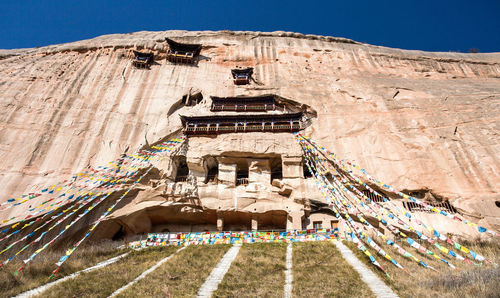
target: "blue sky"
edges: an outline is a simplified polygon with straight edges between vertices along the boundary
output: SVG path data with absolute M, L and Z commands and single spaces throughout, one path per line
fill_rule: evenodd
M 156 31 L 177 29 L 190 30 L 217 30 L 288 31 L 348 38 L 372 44 L 398 48 L 437 51 L 455 51 L 466 52 L 471 48 L 476 48 L 483 52 L 500 52 L 500 0 L 450 1 L 446 0 L 420 1 L 407 0 L 325 1 L 304 0 L 274 1 L 190 1 L 186 0 L 168 1 L 103 1 L 0 0 L 0 48 L 4 49 L 43 46 L 91 38 L 105 34 L 134 32 L 144 30 Z

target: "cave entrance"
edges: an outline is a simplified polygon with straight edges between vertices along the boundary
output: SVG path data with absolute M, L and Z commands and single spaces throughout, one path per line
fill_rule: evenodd
M 245 157 L 245 159 L 240 159 L 237 161 L 236 168 L 236 185 L 248 185 L 249 181 L 249 170 L 248 161 Z
M 278 179 L 280 180 L 283 179 L 283 169 L 281 156 L 275 158 L 271 158 L 269 161 L 271 174 L 271 184 L 273 180 Z
M 189 169 L 186 161 L 186 157 L 184 156 L 179 156 L 174 159 L 174 160 L 176 168 L 175 175 L 175 182 L 186 182 L 189 174 Z
M 217 182 L 219 167 L 218 162 L 215 157 L 209 156 L 205 158 L 204 163 L 205 171 L 206 175 L 205 180 L 205 184 L 211 182 Z
M 313 172 L 312 174 L 308 167 L 305 160 L 303 159 L 302 163 L 303 171 L 303 177 L 305 178 L 309 178 L 313 177 Z M 316 170 L 313 168 L 310 169 L 314 172 Z

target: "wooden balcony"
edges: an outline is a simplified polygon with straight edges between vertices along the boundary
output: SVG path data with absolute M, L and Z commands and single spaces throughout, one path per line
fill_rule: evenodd
M 213 135 L 225 133 L 234 133 L 257 132 L 294 132 L 298 131 L 302 129 L 302 125 L 299 123 L 292 124 L 286 124 L 264 125 L 259 124 L 257 125 L 230 125 L 208 126 L 189 126 L 184 129 L 184 133 L 187 135 Z
M 284 108 L 280 106 L 276 106 L 275 104 L 233 104 L 229 103 L 231 104 L 213 104 L 211 108 L 211 111 L 215 112 L 220 111 L 226 111 L 247 112 L 259 112 L 277 110 L 283 110 Z
M 249 183 L 249 182 L 248 178 L 237 178 L 236 181 L 236 186 L 243 185 L 248 185 Z
M 195 56 L 193 52 L 173 51 L 169 50 L 167 54 L 167 60 L 173 63 L 191 64 L 195 63 Z
M 296 132 L 306 127 L 307 121 L 303 119 L 303 115 L 300 111 L 299 113 L 273 114 L 255 114 L 251 115 L 247 114 L 229 115 L 199 116 L 181 116 L 184 133 L 188 135 L 214 135 L 223 133 L 250 132 Z

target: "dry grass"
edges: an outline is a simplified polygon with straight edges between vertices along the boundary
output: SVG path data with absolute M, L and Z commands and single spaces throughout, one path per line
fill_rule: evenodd
M 293 247 L 293 296 L 298 297 L 373 297 L 372 293 L 356 271 L 345 261 L 340 253 L 332 243 L 328 242 L 307 242 L 303 243 L 295 243 Z
M 352 242 L 344 242 L 358 257 L 362 261 L 394 290 L 401 297 L 500 297 L 500 270 L 497 266 L 491 265 L 485 265 L 479 266 L 469 265 L 454 259 L 446 258 L 448 260 L 460 270 L 453 270 L 441 261 L 422 254 L 418 253 L 407 245 L 403 245 L 409 252 L 420 258 L 426 263 L 437 269 L 440 273 L 424 268 L 407 258 L 404 258 L 389 247 L 383 244 L 383 248 L 390 254 L 404 267 L 412 274 L 410 275 L 406 274 L 378 255 L 377 259 L 387 271 L 391 277 L 391 280 L 370 264 L 368 258 L 358 250 Z M 463 244 L 497 263 L 500 261 L 500 247 L 498 242 L 472 242 Z M 437 253 L 437 248 L 432 250 Z
M 64 254 L 64 251 L 49 251 L 41 254 L 23 269 L 17 277 L 12 274 L 23 264 L 21 260 L 27 256 L 20 256 L 4 267 L 0 268 L 0 290 L 1 288 L 0 297 L 9 297 L 37 287 L 75 272 L 92 266 L 100 262 L 125 252 L 125 251 L 116 249 L 117 244 L 112 242 L 106 242 L 98 245 L 83 247 L 76 251 L 61 268 L 57 275 L 51 280 L 48 279 L 52 271 L 56 268 L 55 264 L 60 256 Z
M 192 297 L 196 296 L 197 292 L 211 271 L 230 247 L 230 245 L 224 245 L 198 245 L 190 246 L 178 254 L 173 257 L 159 268 L 127 290 L 121 293 L 118 297 Z
M 113 264 L 97 270 L 83 274 L 74 279 L 64 282 L 53 287 L 42 295 L 45 297 L 107 297 L 116 290 L 129 282 L 163 258 L 175 252 L 178 248 L 176 247 L 159 247 L 155 248 L 151 248 L 138 251 L 132 251 L 129 255 Z
M 238 255 L 213 296 L 216 297 L 282 297 L 285 280 L 284 270 L 286 269 L 286 243 L 255 243 L 253 244 L 244 244 L 240 250 Z

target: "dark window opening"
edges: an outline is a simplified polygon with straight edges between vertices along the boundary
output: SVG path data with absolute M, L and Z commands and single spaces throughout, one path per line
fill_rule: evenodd
M 281 157 L 277 157 L 279 158 L 271 158 L 270 161 L 271 181 L 271 182 L 276 179 L 283 179 L 282 161 Z
M 236 185 L 248 185 L 249 171 L 248 164 L 243 164 L 243 163 L 237 165 L 236 181 Z
M 313 228 L 316 229 L 322 229 L 322 221 L 314 221 L 313 224 Z
M 189 174 L 189 169 L 185 157 L 182 157 L 178 159 L 177 164 L 177 169 L 175 178 L 175 182 L 186 182 Z

